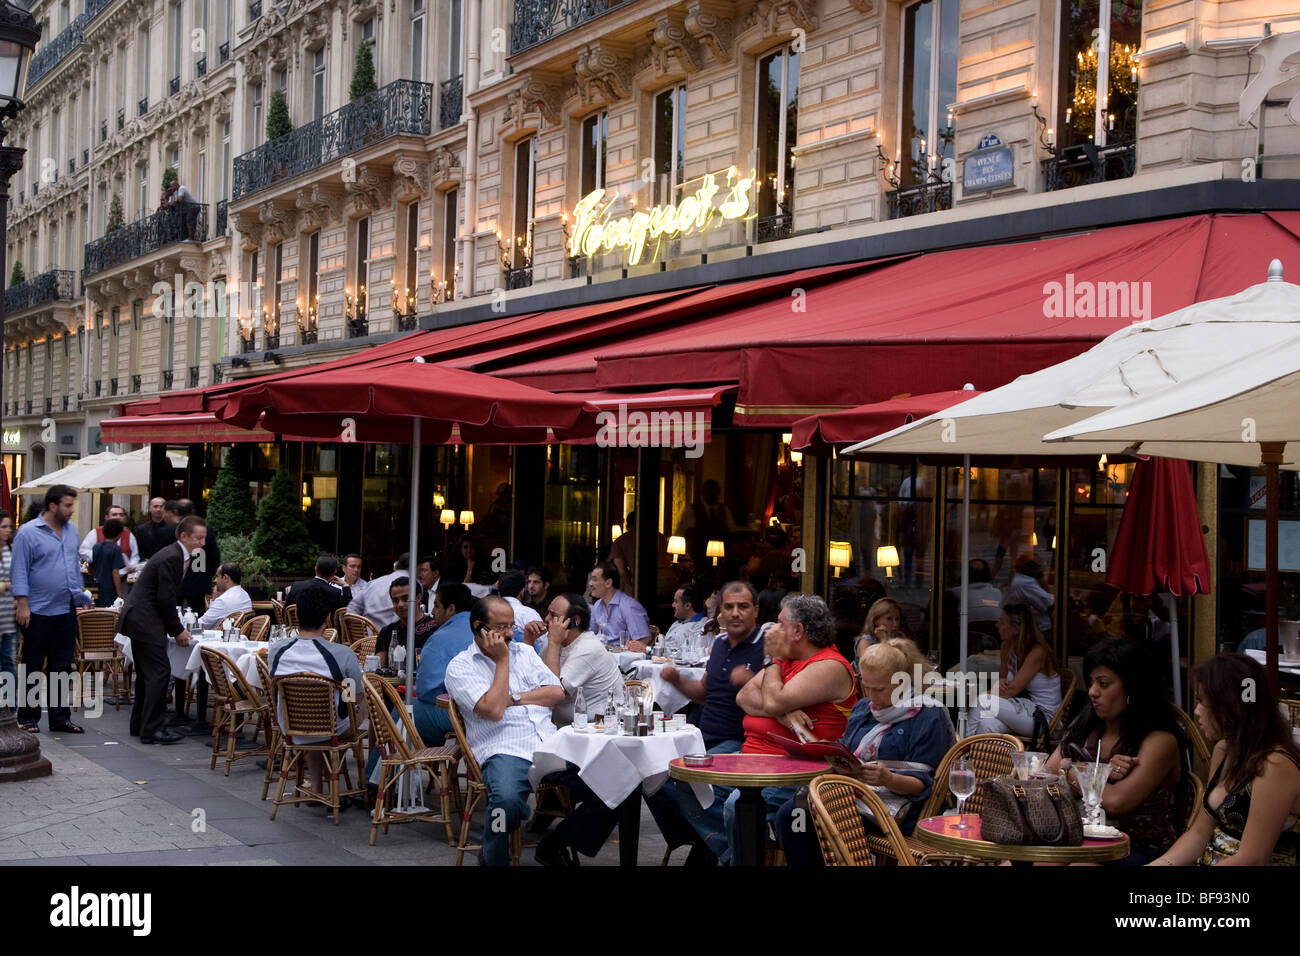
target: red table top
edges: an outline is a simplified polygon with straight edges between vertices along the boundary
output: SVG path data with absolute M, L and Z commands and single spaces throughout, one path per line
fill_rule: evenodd
M 826 761 L 807 760 L 786 756 L 732 753 L 713 755 L 713 763 L 706 767 L 687 766 L 680 757 L 671 761 L 670 771 L 675 779 L 734 786 L 780 786 L 804 783 L 816 776 L 831 771 Z
M 970 840 L 981 840 L 981 820 L 979 814 L 963 814 L 959 817 L 955 815 L 928 818 L 918 822 L 917 828 L 948 837 Z M 1083 847 L 1112 845 L 1116 840 L 1103 840 L 1084 836 Z M 964 822 L 972 828 L 965 830 L 955 829 L 958 822 Z

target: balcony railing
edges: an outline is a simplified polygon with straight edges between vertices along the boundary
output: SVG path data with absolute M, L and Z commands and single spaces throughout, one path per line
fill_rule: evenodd
M 109 392 L 110 396 L 116 396 L 118 393 L 118 377 L 111 377 L 109 384 L 110 385 Z
M 463 76 L 459 75 L 441 83 L 439 89 L 439 128 L 444 129 L 454 126 L 459 122 L 462 110 L 463 92 Z
M 773 216 L 757 218 L 756 223 L 756 241 L 760 243 L 787 238 L 792 234 L 793 216 L 792 212 L 781 212 Z
M 318 343 L 318 330 L 315 328 L 304 329 L 300 328 L 299 331 L 300 344 L 305 345 L 313 345 Z
M 196 77 L 205 77 L 207 70 L 207 60 L 206 56 L 200 58 L 196 63 Z
M 141 98 L 138 102 L 138 115 L 143 116 L 148 112 L 148 96 Z
M 118 264 L 129 261 L 174 243 L 189 241 L 203 241 L 207 235 L 207 205 L 184 203 L 179 205 L 162 209 L 149 216 L 127 225 L 88 244 L 85 249 L 83 277 L 89 277 Z
M 264 332 L 264 351 L 274 351 L 280 349 L 280 335 L 278 331 L 274 333 L 268 332 Z M 250 347 L 247 351 L 253 351 Z
M 252 353 L 255 349 L 255 339 L 251 333 L 249 336 L 245 337 L 241 336 L 240 341 L 240 353 L 245 354 Z
M 902 188 L 888 192 L 890 219 L 898 219 L 937 211 L 950 210 L 952 206 L 952 183 L 937 181 Z
M 224 64 L 229 59 L 230 51 L 230 46 L 229 42 L 220 43 L 218 54 L 218 64 Z
M 170 389 L 173 387 L 174 377 L 174 373 L 172 369 L 167 369 L 162 372 L 163 389 Z
M 626 0 L 514 0 L 514 21 L 511 37 L 511 51 L 512 55 L 567 31 L 596 18 L 630 1 Z
M 141 374 L 133 374 L 131 377 L 131 393 L 139 393 L 141 389 L 142 379 Z
M 359 338 L 369 336 L 369 322 L 366 316 L 359 317 L 348 319 L 346 323 L 349 338 Z
M 53 401 L 52 397 L 46 397 L 44 400 L 44 414 L 48 415 L 52 413 L 53 409 Z
M 169 79 L 169 95 L 174 95 L 178 93 L 180 89 L 180 76 L 176 75 Z
M 215 228 L 213 237 L 226 235 L 228 231 L 228 203 L 225 199 L 217 203 L 216 210 L 216 219 Z
M 103 381 L 98 379 L 94 381 L 94 397 L 96 398 L 101 397 L 103 389 Z
M 187 388 L 194 388 L 198 386 L 199 382 L 199 366 L 189 366 L 187 373 Z
M 59 63 L 73 52 L 84 40 L 84 27 L 89 18 L 88 13 L 83 13 L 72 20 L 66 28 L 31 57 L 25 88 L 29 89 L 38 82 Z
M 433 84 L 407 80 L 398 80 L 323 117 L 237 157 L 233 163 L 234 180 L 232 198 L 236 200 L 395 135 L 427 136 L 431 133 Z
M 533 269 L 531 265 L 517 268 L 508 268 L 504 270 L 505 290 L 512 290 L 530 287 L 533 282 Z
M 211 383 L 215 385 L 221 383 L 223 379 L 223 366 L 219 363 L 213 363 L 211 367 Z
M 1064 148 L 1054 156 L 1042 161 L 1047 190 L 1052 191 L 1081 185 L 1099 183 L 1133 177 L 1136 165 L 1136 142 L 1127 142 L 1098 147 L 1092 144 L 1081 144 Z
M 13 313 L 42 304 L 55 301 L 74 301 L 76 297 L 75 272 L 71 270 L 51 270 L 33 277 L 6 290 L 4 299 L 6 313 Z
M 397 330 L 405 332 L 418 330 L 419 323 L 417 314 L 413 312 L 408 314 L 399 314 L 397 317 Z

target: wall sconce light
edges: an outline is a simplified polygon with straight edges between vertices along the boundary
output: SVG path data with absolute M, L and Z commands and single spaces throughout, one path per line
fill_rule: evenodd
M 618 524 L 613 524 L 611 527 L 611 540 L 621 537 L 623 533 L 622 527 Z
M 1038 547 L 1038 540 L 1037 536 L 1036 531 L 1031 532 L 1031 547 Z
M 685 541 L 683 536 L 670 536 L 668 543 L 667 550 L 668 554 L 672 555 L 672 561 L 674 564 L 678 563 L 679 557 L 686 555 L 686 550 Z
M 900 560 L 896 546 L 881 546 L 877 548 L 877 558 L 876 563 L 878 567 L 884 567 L 886 570 L 886 577 L 892 579 L 892 575 L 893 568 L 900 566 Z
M 435 493 L 432 499 L 433 504 L 436 509 L 441 510 L 445 507 L 445 499 L 443 495 L 439 493 Z
M 829 564 L 834 569 L 834 577 L 840 577 L 843 569 L 850 567 L 852 550 L 850 541 L 835 541 L 831 540 L 829 544 Z
M 440 522 L 444 527 L 445 530 L 449 530 L 452 525 L 455 524 L 455 512 L 450 509 L 442 509 L 440 516 Z
M 719 558 L 725 557 L 725 549 L 723 541 L 714 540 L 710 540 L 707 544 L 706 556 L 712 558 L 712 563 L 715 567 L 718 563 Z
M 464 529 L 468 531 L 475 520 L 474 513 L 472 510 L 464 510 L 460 512 L 459 521 Z

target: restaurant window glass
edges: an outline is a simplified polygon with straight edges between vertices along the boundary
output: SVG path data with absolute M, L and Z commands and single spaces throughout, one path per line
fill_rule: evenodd
M 417 260 L 420 236 L 419 221 L 419 201 L 408 204 L 406 211 L 405 259 L 404 286 L 399 309 L 404 313 L 414 311 L 414 302 L 417 295 L 419 282 Z
M 758 152 L 758 217 L 768 217 L 792 213 L 795 157 L 793 151 L 797 141 L 799 54 L 791 48 L 785 48 L 761 59 L 758 66 L 756 109 L 755 145 Z
M 1059 143 L 1062 147 L 1093 143 L 1100 145 L 1135 141 L 1137 132 L 1137 98 L 1139 83 L 1137 54 L 1142 44 L 1142 10 L 1140 0 L 1116 0 L 1106 5 L 1110 17 L 1102 17 L 1098 0 L 1062 0 L 1060 19 L 1060 46 L 1056 128 L 1061 131 Z M 1101 50 L 1108 47 L 1109 56 L 1101 56 Z
M 942 170 L 945 160 L 954 157 L 953 126 L 948 117 L 948 107 L 956 101 L 960 0 L 923 0 L 904 9 L 901 125 L 898 149 L 903 153 L 899 175 L 903 187 L 926 182 L 929 168 Z
M 552 445 L 547 448 L 542 550 L 542 561 L 553 573 L 551 592 L 556 593 L 558 587 L 585 592 L 586 576 L 597 561 L 597 547 L 602 509 L 602 494 L 607 452 L 594 446 Z
M 605 187 L 607 114 L 602 112 L 583 119 L 581 126 L 581 145 L 580 196 L 585 196 L 591 192 Z
M 653 189 L 654 203 L 659 204 L 674 203 L 675 191 L 685 179 L 684 153 L 686 134 L 686 90 L 683 85 L 658 93 L 653 100 L 653 151 L 655 178 Z
M 446 298 L 450 299 L 455 297 L 457 220 L 458 216 L 458 189 L 448 190 L 444 195 L 442 281 L 445 285 Z
M 898 601 L 903 611 L 903 630 L 925 650 L 930 644 L 932 589 L 934 584 L 933 519 L 937 476 L 935 468 L 916 464 L 901 465 L 836 460 L 831 463 L 829 541 L 848 542 L 847 567 L 829 569 L 830 601 L 836 624 L 838 646 L 847 654 L 852 654 L 853 640 L 862 632 L 868 610 L 875 601 L 886 596 Z
M 516 144 L 514 160 L 515 168 L 512 231 L 508 241 L 512 246 L 511 268 L 517 269 L 529 266 L 531 258 L 532 224 L 535 206 L 536 158 L 536 137 L 531 137 Z

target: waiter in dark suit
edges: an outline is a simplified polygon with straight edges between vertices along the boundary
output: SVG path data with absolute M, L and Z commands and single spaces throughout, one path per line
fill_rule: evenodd
M 143 744 L 172 744 L 184 738 L 163 729 L 166 694 L 171 675 L 168 654 L 168 637 L 174 637 L 179 646 L 188 646 L 192 636 L 182 625 L 177 611 L 182 579 L 193 554 L 200 553 L 205 541 L 207 528 L 202 518 L 190 514 L 176 525 L 177 542 L 166 546 L 149 560 L 125 602 L 119 623 L 120 630 L 131 638 L 134 663 L 137 674 L 136 695 L 130 719 L 130 734 L 139 736 Z
M 352 598 L 351 589 L 340 581 L 337 575 L 339 567 L 337 560 L 331 555 L 321 555 L 315 565 L 315 577 L 292 585 L 284 599 L 286 604 L 295 604 L 304 592 L 309 589 L 320 589 L 324 595 L 331 614 L 340 607 L 347 607 Z

